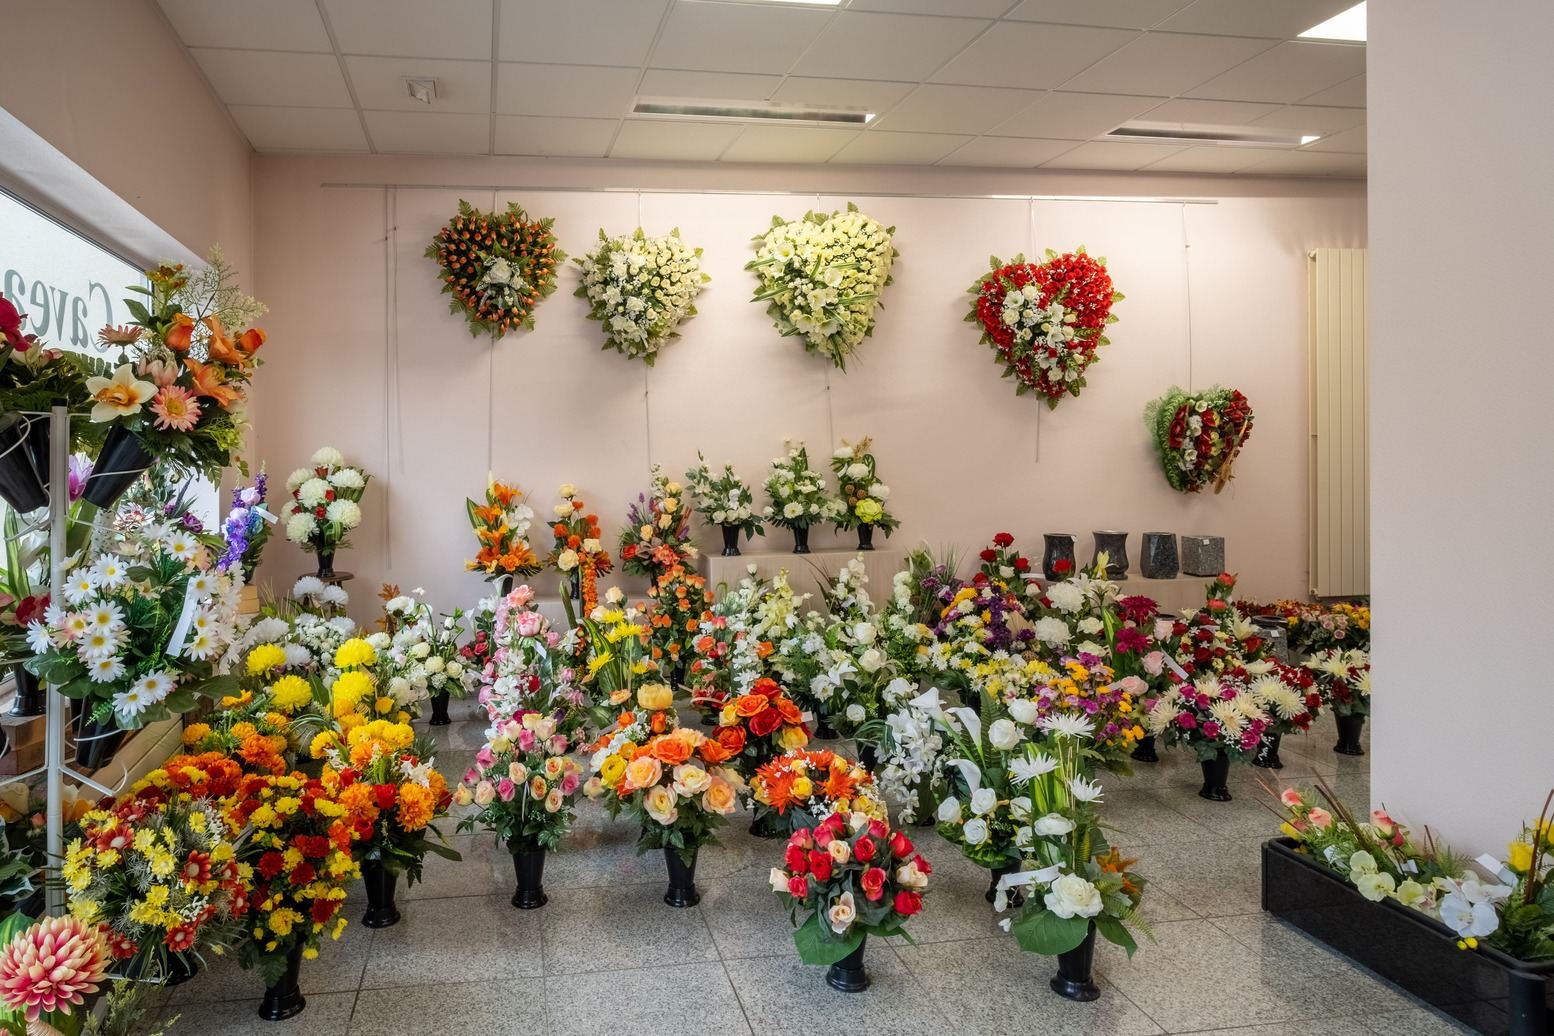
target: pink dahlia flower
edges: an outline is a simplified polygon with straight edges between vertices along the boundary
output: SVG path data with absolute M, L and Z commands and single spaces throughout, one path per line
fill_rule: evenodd
M 28 1021 L 36 1021 L 41 1014 L 84 1004 L 85 996 L 96 992 L 107 971 L 109 959 L 108 946 L 98 928 L 85 926 L 73 916 L 45 918 L 17 935 L 0 956 L 0 998 L 11 1008 L 24 1011 Z

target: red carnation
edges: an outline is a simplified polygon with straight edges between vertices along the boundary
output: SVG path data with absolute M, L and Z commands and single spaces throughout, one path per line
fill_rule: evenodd
M 282 853 L 273 850 L 262 854 L 255 868 L 265 879 L 272 879 L 284 869 L 284 858 Z

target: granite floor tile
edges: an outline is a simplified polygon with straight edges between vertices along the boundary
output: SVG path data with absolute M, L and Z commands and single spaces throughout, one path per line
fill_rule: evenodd
M 1456 1034 L 1474 1032 L 1471 1028 L 1445 1015 L 1424 1007 L 1418 1007 L 1408 1010 L 1365 1015 L 1361 1018 L 1368 1026 L 1368 1031 L 1379 1036 L 1452 1036 Z
M 516 881 L 510 854 L 488 833 L 450 835 L 447 840 L 450 846 L 461 855 L 461 861 L 450 861 L 431 853 L 426 858 L 421 881 L 407 888 L 402 881 L 397 897 L 400 902 L 474 896 L 494 896 L 506 891 L 510 897 Z
M 1103 991 L 1101 1000 L 1086 1004 L 1068 1001 L 1051 992 L 1046 984 L 1056 969 L 1052 959 L 1024 953 L 1010 936 L 999 938 L 897 947 L 897 953 L 918 982 L 925 987 L 942 1013 L 954 1021 L 954 1031 L 972 1036 L 1143 1036 L 1164 1031 L 1110 984 L 1103 974 L 1097 977 Z
M 548 884 L 549 905 L 534 913 L 540 915 L 544 957 L 544 972 L 547 976 L 638 968 L 647 963 L 669 965 L 717 960 L 717 949 L 698 908 L 675 908 L 663 903 L 663 889 L 657 885 L 634 885 L 608 889 L 597 888 L 550 890 Z
M 1342 1017 L 1338 1018 L 1309 1019 L 1300 1021 L 1208 1030 L 1178 1030 L 1183 1033 L 1196 1032 L 1212 1033 L 1216 1036 L 1372 1036 L 1372 1032 L 1360 1019 Z
M 1194 794 L 1172 801 L 1171 806 L 1207 831 L 1208 835 L 1239 840 L 1275 837 L 1286 814 L 1273 796 L 1260 787 L 1243 784 L 1232 789 L 1233 799 L 1228 802 L 1209 801 Z
M 300 974 L 300 985 L 305 995 L 352 992 L 359 988 L 374 932 L 358 923 L 364 897 L 359 893 L 346 901 L 348 923 L 338 941 L 324 939 L 316 959 L 304 962 Z M 168 995 L 168 1005 L 174 1005 L 259 998 L 263 992 L 265 984 L 257 971 L 246 971 L 239 966 L 234 951 L 219 957 L 207 956 L 210 967 L 189 981 L 172 989 Z
M 1126 786 L 1105 795 L 1102 813 L 1108 840 L 1120 849 L 1129 849 L 1166 843 L 1201 840 L 1213 836 L 1214 832 L 1180 808 L 1181 796 L 1171 792 Z
M 1264 837 L 1245 839 L 1218 839 L 1151 846 L 1147 851 L 1140 850 L 1137 870 L 1153 883 L 1152 888 L 1164 892 L 1186 908 L 1203 917 L 1230 916 L 1261 912 L 1260 847 Z
M 888 1033 L 892 1036 L 937 1036 L 957 1030 L 889 947 L 876 945 L 871 940 L 866 950 L 866 966 L 871 979 L 871 988 L 861 993 L 840 993 L 825 984 L 825 967 L 803 965 L 795 954 L 724 962 L 753 1032 L 759 1036 L 812 1036 L 816 1033 Z
M 629 971 L 549 977 L 545 981 L 545 1002 L 551 1036 L 590 1036 L 610 1032 L 670 1033 L 686 1036 L 735 1036 L 752 1032 L 722 963 L 710 962 Z
M 481 982 L 370 991 L 361 993 L 346 1036 L 425 1036 L 429 1034 L 500 1034 L 504 1036 L 547 1036 L 547 1028 L 541 979 L 536 978 L 515 982 Z
M 257 1033 L 278 1036 L 347 1036 L 356 997 L 355 992 L 316 994 L 306 993 L 306 1007 L 302 1013 L 286 1021 L 276 1022 L 261 1020 L 257 1013 L 260 1000 L 256 998 L 209 1003 L 186 1003 L 167 1006 L 150 1031 L 155 1032 L 157 1026 L 169 1026 L 166 1036 L 253 1036 Z
M 1309 992 L 1311 1003 L 1322 1005 L 1322 1013 L 1347 1014 L 1412 1009 L 1418 1003 L 1391 985 L 1325 945 L 1264 914 L 1216 918 L 1210 922 L 1252 952 L 1254 965 L 1265 972 L 1285 974 L 1291 987 Z
M 432 900 L 418 900 L 399 904 L 403 917 L 397 925 L 376 931 L 363 981 L 364 988 L 376 989 L 427 984 L 455 983 L 477 973 L 494 982 L 509 982 L 542 974 L 540 944 L 541 923 L 533 911 L 519 911 L 510 906 L 509 895 Z
M 793 928 L 785 898 L 771 891 L 766 872 L 751 868 L 732 876 L 699 883 L 703 898 L 699 909 L 713 937 L 719 954 L 723 960 L 781 955 L 795 951 L 792 936 Z

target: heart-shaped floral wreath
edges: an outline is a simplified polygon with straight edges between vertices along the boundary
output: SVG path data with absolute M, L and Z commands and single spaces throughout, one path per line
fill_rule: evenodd
M 556 268 L 566 258 L 552 233 L 553 219 L 532 220 L 518 204 L 509 202 L 505 213 L 482 213 L 461 199 L 458 215 L 440 230 L 424 254 L 438 263 L 443 292 L 451 295 L 450 312 L 464 314 L 473 336 L 483 333 L 499 338 L 516 329 L 533 330 L 536 304 L 556 290 Z
M 981 324 L 981 341 L 992 346 L 1004 367 L 1003 376 L 1017 379 L 1017 393 L 1038 392 L 1053 409 L 1064 396 L 1077 396 L 1086 384 L 1085 372 L 1098 359 L 1097 348 L 1108 343 L 1103 328 L 1117 320 L 1110 308 L 1125 297 L 1115 290 L 1103 259 L 1090 257 L 1082 248 L 1060 255 L 1049 249 L 1045 263 L 1030 263 L 1020 254 L 1007 264 L 995 256 L 990 258 L 990 270 L 967 289 L 975 298 L 965 321 Z
M 1170 486 L 1181 492 L 1198 492 L 1208 485 L 1218 494 L 1232 477 L 1232 464 L 1251 432 L 1254 415 L 1246 396 L 1239 391 L 1216 386 L 1205 391 L 1189 393 L 1176 386 L 1146 407 L 1145 420 Z
M 774 216 L 770 230 L 754 239 L 758 254 L 747 266 L 760 280 L 753 301 L 763 302 L 782 336 L 803 336 L 806 351 L 823 353 L 841 370 L 862 341 L 873 333 L 875 311 L 882 291 L 892 282 L 891 266 L 898 253 L 891 242 L 895 227 L 884 227 L 849 203 L 845 211 L 828 213 L 807 212 L 803 219 L 790 221 Z

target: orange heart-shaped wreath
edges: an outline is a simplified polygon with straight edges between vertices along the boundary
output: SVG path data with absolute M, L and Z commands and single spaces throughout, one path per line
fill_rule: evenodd
M 535 306 L 556 290 L 556 268 L 565 258 L 552 232 L 553 218 L 534 220 L 517 204 L 509 202 L 505 213 L 480 212 L 461 199 L 458 215 L 440 230 L 424 254 L 438 263 L 443 292 L 452 296 L 449 311 L 465 315 L 472 335 L 486 333 L 497 339 L 515 329 L 533 330 Z

